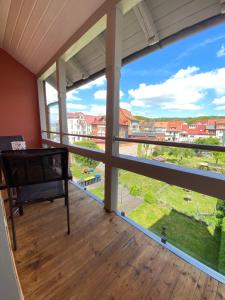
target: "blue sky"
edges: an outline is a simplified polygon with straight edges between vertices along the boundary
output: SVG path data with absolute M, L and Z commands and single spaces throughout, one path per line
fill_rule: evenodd
M 223 24 L 209 29 L 181 40 L 173 44 L 141 58 L 123 67 L 121 71 L 120 100 L 120 106 L 129 109 L 133 114 L 137 114 L 149 117 L 181 117 L 207 115 L 225 115 L 225 24 Z M 103 76 L 95 81 L 84 86 L 67 94 L 67 103 L 68 111 L 81 111 L 95 115 L 100 115 L 105 113 L 106 81 Z M 52 91 L 48 93 L 52 95 Z

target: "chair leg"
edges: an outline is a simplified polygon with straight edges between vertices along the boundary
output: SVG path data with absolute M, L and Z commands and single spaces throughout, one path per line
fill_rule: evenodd
M 15 252 L 17 249 L 16 233 L 14 218 L 13 207 L 13 201 L 11 191 L 9 191 L 9 201 L 10 215 L 12 230 L 13 244 L 13 248 Z
M 69 204 L 68 189 L 68 181 L 65 181 L 64 191 L 65 193 L 65 203 L 67 211 L 67 229 L 68 227 L 67 233 L 70 234 L 70 217 Z
M 24 213 L 23 208 L 21 205 L 19 208 L 19 213 L 21 217 Z
M 65 198 L 65 200 L 67 204 L 66 203 L 67 213 L 67 225 L 68 229 L 67 233 L 70 234 L 70 216 L 69 205 L 68 196 L 66 200 Z

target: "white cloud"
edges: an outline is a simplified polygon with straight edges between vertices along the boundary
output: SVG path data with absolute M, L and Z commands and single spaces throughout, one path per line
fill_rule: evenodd
M 144 107 L 145 105 L 145 103 L 141 100 L 133 100 L 132 102 L 131 100 L 131 104 L 130 102 L 131 106 L 140 107 Z
M 94 95 L 94 99 L 99 100 L 106 100 L 106 96 L 107 92 L 106 90 L 99 90 L 95 92 Z M 121 99 L 124 95 L 124 92 L 120 90 L 120 97 Z
M 215 110 L 225 110 L 225 105 L 222 105 L 217 107 L 216 106 Z
M 98 105 L 92 104 L 90 108 L 90 109 L 87 110 L 87 113 L 93 115 L 97 116 L 100 115 L 105 115 L 106 113 L 106 106 L 102 105 Z
M 142 101 L 146 105 L 151 105 L 153 104 L 160 107 L 161 109 L 174 110 L 197 110 L 202 108 L 199 102 L 204 99 L 210 89 L 213 91 L 219 96 L 225 93 L 225 87 L 224 83 L 225 73 L 225 68 L 221 68 L 217 69 L 207 72 L 201 73 L 198 67 L 194 66 L 190 66 L 185 69 L 181 69 L 167 80 L 161 83 L 157 84 L 149 84 L 141 83 L 137 89 L 132 89 L 128 91 L 129 95 L 134 99 L 131 101 Z
M 99 90 L 94 93 L 94 98 L 100 100 L 105 100 L 106 98 L 106 90 Z
M 97 79 L 90 82 L 86 84 L 85 84 L 77 89 L 77 91 L 81 90 L 85 90 L 90 89 L 94 87 L 97 87 L 104 86 L 106 82 L 106 78 L 107 77 L 103 76 L 98 78 Z
M 78 96 L 77 95 L 79 92 L 76 90 L 72 90 L 74 91 L 67 92 L 66 97 L 67 95 L 67 100 L 76 101 L 81 101 L 82 99 Z
M 120 102 L 120 107 L 127 110 L 131 110 L 131 104 L 127 102 Z
M 218 56 L 216 57 L 221 57 L 225 56 L 225 47 L 223 44 L 219 50 L 218 50 L 216 54 Z
M 220 98 L 215 98 L 212 102 L 213 104 L 218 105 L 225 104 L 225 96 L 224 96 Z
M 82 104 L 71 103 L 67 103 L 67 107 L 68 109 L 83 110 L 87 108 L 87 106 Z
M 46 81 L 46 94 L 47 104 L 58 101 L 58 97 L 57 90 L 49 84 Z

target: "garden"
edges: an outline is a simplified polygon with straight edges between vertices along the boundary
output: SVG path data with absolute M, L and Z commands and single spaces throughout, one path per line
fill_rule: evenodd
M 123 170 L 119 170 L 119 194 L 118 209 L 138 224 L 160 236 L 162 235 L 163 227 L 165 229 L 167 240 L 175 246 L 207 265 L 225 274 L 225 206 L 223 200 L 214 198 L 156 180 Z M 224 173 L 224 154 L 217 155 L 217 153 L 206 153 L 202 151 L 189 149 L 172 149 L 168 147 L 144 147 L 143 144 L 141 149 L 140 145 L 137 150 L 138 156 L 150 159 L 161 157 L 167 162 L 195 168 L 201 168 L 201 164 L 208 166 L 210 170 Z M 104 166 L 93 160 L 75 155 L 75 159 L 72 168 L 73 176 L 77 179 L 83 179 L 91 174 L 84 173 L 84 167 L 93 168 L 95 173 L 101 174 L 101 182 L 88 186 L 87 189 L 100 199 L 104 200 Z

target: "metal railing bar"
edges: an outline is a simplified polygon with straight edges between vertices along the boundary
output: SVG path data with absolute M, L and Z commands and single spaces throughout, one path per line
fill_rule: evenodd
M 60 132 L 54 131 L 50 131 L 42 130 L 42 133 L 47 133 L 60 135 Z
M 78 134 L 67 133 L 63 133 L 63 135 L 68 136 L 73 136 L 82 137 L 96 139 L 100 139 L 104 140 L 107 138 L 104 136 L 88 135 Z M 58 134 L 60 134 L 60 132 L 54 131 L 48 131 L 42 130 L 43 133 Z
M 212 151 L 225 152 L 225 147 L 223 146 L 198 144 L 190 143 L 173 142 L 161 141 L 156 141 L 143 139 L 125 138 L 115 137 L 114 140 L 117 141 L 121 142 L 121 141 L 125 142 L 134 143 L 146 144 L 155 145 L 167 146 L 171 147 L 184 148 L 196 149 Z
M 100 139 L 104 140 L 107 138 L 104 136 L 100 136 L 90 135 L 76 134 L 67 133 L 63 133 L 63 135 L 70 136 L 82 137 L 96 139 Z

